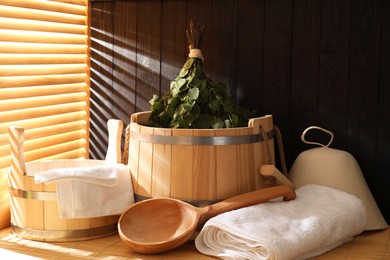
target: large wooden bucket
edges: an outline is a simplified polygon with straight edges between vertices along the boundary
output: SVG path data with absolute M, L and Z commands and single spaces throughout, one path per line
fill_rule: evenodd
M 10 136 L 12 164 L 9 174 L 10 208 L 11 210 L 11 226 L 13 233 L 19 237 L 33 240 L 44 241 L 72 241 L 92 239 L 109 235 L 117 232 L 117 223 L 120 216 L 107 216 L 92 218 L 62 219 L 59 214 L 57 199 L 56 187 L 55 183 L 47 185 L 42 183 L 36 184 L 34 180 L 34 174 L 52 169 L 60 168 L 83 167 L 96 166 L 115 161 L 119 163 L 121 159 L 120 150 L 120 139 L 123 126 L 122 122 L 118 120 L 109 120 L 108 124 L 109 128 L 109 147 L 107 153 L 106 160 L 73 159 L 38 161 L 25 163 L 23 143 L 24 139 L 24 132 L 23 128 L 17 127 L 11 127 L 9 132 Z
M 132 115 L 129 130 L 129 149 L 128 162 L 132 176 L 136 202 L 151 197 L 170 197 L 180 199 L 198 206 L 207 205 L 229 197 L 269 186 L 268 182 L 260 174 L 260 167 L 264 164 L 274 164 L 274 136 L 272 115 L 251 119 L 247 127 L 224 129 L 173 129 L 149 127 L 148 123 L 150 116 L 150 112 L 140 112 Z

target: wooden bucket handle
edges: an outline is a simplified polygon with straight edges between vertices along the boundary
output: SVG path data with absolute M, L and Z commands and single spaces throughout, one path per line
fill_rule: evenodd
M 274 131 L 276 142 L 277 140 L 278 149 L 280 158 L 280 162 L 282 167 L 283 174 L 286 176 L 288 175 L 285 157 L 284 153 L 284 149 L 280 130 L 277 126 L 273 124 L 273 121 L 270 121 L 272 125 L 268 126 L 264 125 L 261 124 L 262 120 L 260 120 L 268 117 L 272 117 L 272 115 L 266 115 L 263 117 L 259 117 L 250 119 L 248 123 L 248 127 L 252 127 L 255 129 L 259 129 L 259 130 L 261 134 L 261 129 L 265 130 L 265 131 L 270 128 Z M 267 148 L 267 143 L 265 143 L 266 147 L 265 148 L 269 150 L 268 146 Z M 272 163 L 268 162 L 268 165 Z M 269 153 L 268 151 L 266 152 Z M 270 156 L 269 154 L 267 155 Z
M 115 119 L 109 119 L 107 123 L 108 133 L 108 146 L 106 155 L 105 160 L 109 162 L 116 163 L 122 163 L 121 143 L 123 127 L 123 123 L 121 120 Z
M 266 135 L 267 130 L 269 129 L 273 130 L 273 126 L 272 115 L 264 115 L 266 116 L 254 118 L 250 119 L 248 123 L 248 127 L 250 127 L 254 128 L 254 131 L 257 131 L 258 128 L 260 134 L 263 136 L 265 149 L 266 149 L 267 157 L 267 164 L 272 164 L 272 157 L 268 142 L 267 143 L 268 139 Z M 260 122 L 264 122 L 265 121 L 261 119 L 268 119 L 266 118 L 270 119 L 268 124 L 265 125 Z
M 16 126 L 12 126 L 10 127 L 9 128 L 9 139 L 11 151 L 11 161 L 12 159 L 11 167 L 13 167 L 12 171 L 17 173 L 20 176 L 26 175 L 26 169 L 24 155 L 24 130 L 22 127 Z

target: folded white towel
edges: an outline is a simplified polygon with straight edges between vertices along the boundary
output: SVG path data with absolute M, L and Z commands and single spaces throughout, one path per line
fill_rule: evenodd
M 48 184 L 61 181 L 67 181 L 72 180 L 100 185 L 110 187 L 117 185 L 118 179 L 118 174 L 116 169 L 116 165 L 108 164 L 102 164 L 102 165 L 87 167 L 61 168 L 54 169 L 44 172 L 39 172 L 34 175 L 34 179 L 36 183 L 43 183 Z
M 218 215 L 207 222 L 195 240 L 196 248 L 202 253 L 226 259 L 276 259 L 280 260 L 297 259 L 307 259 L 324 253 L 335 248 L 352 239 L 356 235 L 363 231 L 367 218 L 366 210 L 362 201 L 354 196 L 338 190 L 320 185 L 309 184 L 296 189 L 297 199 L 286 202 L 276 201 L 259 204 Z
M 63 218 L 84 218 L 97 217 L 111 215 L 118 215 L 124 212 L 130 205 L 134 203 L 134 195 L 128 166 L 121 164 L 106 164 L 97 166 L 89 167 L 60 168 L 34 174 L 34 178 L 37 183 L 41 182 L 50 183 L 55 182 L 60 216 Z

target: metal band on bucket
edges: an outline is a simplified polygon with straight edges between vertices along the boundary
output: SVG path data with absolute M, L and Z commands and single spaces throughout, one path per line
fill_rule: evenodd
M 16 197 L 27 199 L 37 200 L 50 201 L 57 201 L 57 193 L 55 192 L 45 192 L 26 190 L 16 189 L 10 186 L 9 188 L 9 192 L 11 196 Z
M 54 241 L 57 240 L 59 241 L 64 240 L 75 239 L 73 240 L 81 239 L 101 237 L 106 235 L 113 234 L 117 232 L 117 223 L 113 223 L 104 226 L 93 228 L 84 229 L 76 230 L 43 230 L 28 228 L 24 228 L 11 224 L 12 230 L 15 235 L 23 238 L 50 241 L 50 240 Z
M 133 140 L 152 143 L 161 144 L 189 145 L 230 145 L 247 144 L 260 142 L 264 141 L 263 135 L 259 134 L 244 135 L 232 136 L 181 136 L 159 135 L 148 134 L 132 131 L 130 131 L 130 135 Z M 274 138 L 274 131 L 272 130 L 267 132 L 266 131 L 267 140 Z
M 178 199 L 180 200 L 190 204 L 197 207 L 202 207 L 214 204 L 220 201 L 221 201 L 221 199 L 215 200 L 202 200 L 184 199 Z M 150 197 L 137 194 L 134 194 L 135 200 L 137 202 L 142 201 L 147 199 L 151 199 L 154 197 Z

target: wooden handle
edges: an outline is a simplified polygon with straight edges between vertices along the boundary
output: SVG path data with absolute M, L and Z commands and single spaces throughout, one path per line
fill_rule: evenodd
M 117 163 L 122 163 L 121 144 L 122 133 L 123 127 L 123 123 L 121 120 L 113 119 L 109 119 L 107 123 L 108 131 L 108 146 L 106 155 L 105 160 L 110 162 Z
M 271 199 L 275 198 L 282 197 L 286 200 L 292 200 L 296 198 L 295 190 L 291 187 L 286 185 L 279 185 L 281 186 L 276 186 L 262 189 L 255 191 L 239 195 L 225 200 L 209 206 L 208 212 L 204 213 L 200 222 L 203 224 L 206 220 L 222 213 L 241 208 L 265 202 Z
M 289 186 L 293 188 L 294 188 L 294 184 L 284 175 L 273 165 L 262 165 L 260 169 L 260 173 L 265 177 L 269 177 L 271 176 L 275 177 L 278 183 L 281 184 Z
M 151 111 L 145 111 L 143 112 L 139 112 L 132 114 L 130 118 L 130 122 L 135 123 L 141 124 L 148 123 L 150 119 L 151 113 Z
M 24 129 L 21 127 L 13 126 L 9 128 L 9 139 L 11 151 L 11 168 L 9 177 L 9 181 L 12 187 L 19 188 L 23 187 L 23 176 L 26 175 L 26 168 L 24 156 L 24 148 L 23 144 L 24 140 Z

